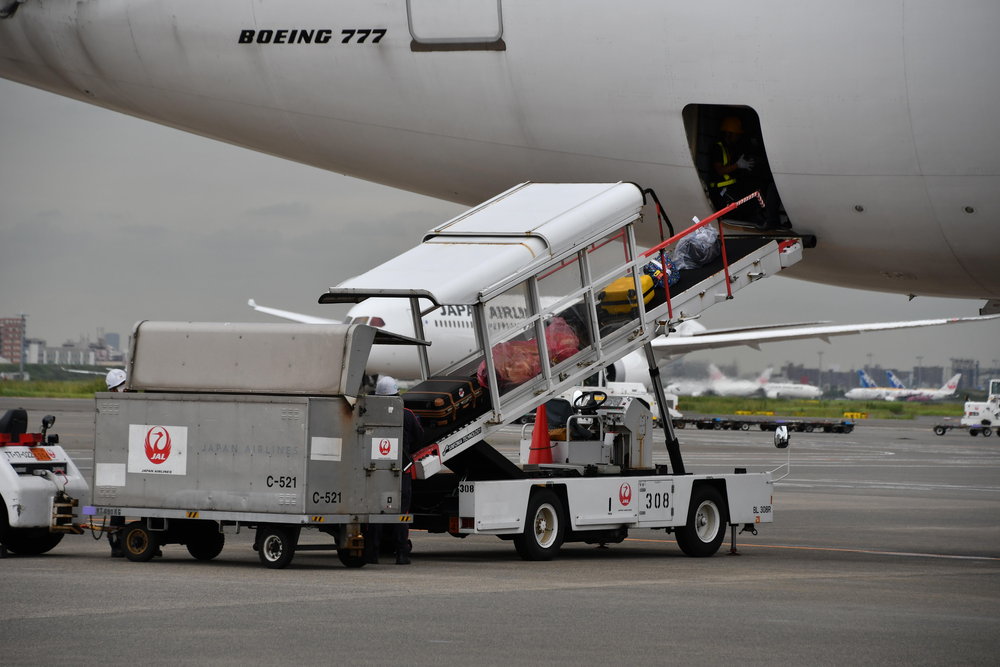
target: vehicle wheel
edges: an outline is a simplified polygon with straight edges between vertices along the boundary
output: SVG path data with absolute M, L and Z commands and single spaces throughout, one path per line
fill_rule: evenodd
M 563 542 L 565 529 L 562 504 L 556 493 L 549 489 L 538 489 L 531 494 L 526 515 L 525 532 L 514 537 L 514 544 L 517 552 L 524 560 L 551 560 L 557 553 Z
M 723 500 L 719 493 L 714 487 L 702 485 L 695 489 L 692 495 L 686 525 L 674 531 L 677 544 L 686 555 L 696 557 L 705 557 L 713 555 L 717 552 L 725 536 L 726 520 Z
M 814 432 L 814 425 L 809 424 L 804 427 L 805 432 L 810 433 Z
M 258 547 L 258 553 L 261 563 L 272 569 L 281 569 L 289 565 L 294 556 L 296 546 L 293 531 L 282 526 L 266 525 L 258 528 L 255 542 Z
M 352 555 L 348 549 L 337 549 L 337 555 L 341 563 L 348 568 L 358 568 L 363 567 L 366 563 L 364 555 Z
M 969 433 L 971 434 L 969 435 L 974 437 L 978 435 L 979 434 L 979 430 L 977 429 L 970 429 Z
M 841 432 L 845 434 L 848 434 L 852 432 L 854 428 L 853 426 L 843 426 Z
M 159 537 L 149 529 L 144 521 L 135 521 L 126 525 L 122 530 L 122 550 L 127 559 L 134 562 L 146 562 L 152 559 L 159 551 Z
M 63 537 L 63 533 L 52 533 L 45 527 L 31 528 L 10 528 L 5 502 L 0 497 L 0 543 L 10 551 L 16 554 L 28 556 L 44 554 L 59 544 Z
M 942 426 L 935 426 L 933 430 L 935 434 L 939 436 L 943 436 L 946 432 L 946 428 Z
M 982 433 L 983 437 L 989 437 L 992 435 L 992 431 L 990 427 L 985 427 L 982 429 Z
M 672 425 L 675 430 L 678 429 L 683 429 L 687 426 L 684 422 L 681 422 L 677 423 L 673 423 Z
M 186 546 L 191 556 L 199 560 L 212 560 L 220 554 L 225 544 L 225 536 L 219 529 L 218 523 L 212 521 L 199 522 L 189 530 Z
M 748 431 L 750 428 L 750 424 L 748 423 L 741 423 L 739 427 L 740 427 L 740 430 L 744 431 Z

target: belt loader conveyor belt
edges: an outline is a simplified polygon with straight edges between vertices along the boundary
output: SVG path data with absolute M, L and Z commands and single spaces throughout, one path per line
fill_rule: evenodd
M 427 233 L 423 243 L 370 271 L 331 289 L 320 297 L 320 303 L 357 302 L 374 297 L 410 298 L 416 338 L 423 338 L 422 317 L 445 304 L 470 308 L 479 345 L 476 351 L 448 369 L 434 369 L 449 374 L 476 371 L 489 399 L 438 435 L 436 442 L 414 457 L 418 477 L 426 478 L 497 430 L 622 357 L 645 346 L 660 405 L 665 405 L 649 342 L 656 336 L 668 332 L 670 322 L 694 316 L 757 280 L 777 273 L 801 259 L 802 242 L 753 236 L 723 239 L 723 255 L 703 266 L 682 271 L 680 281 L 645 301 L 634 296 L 642 292 L 643 267 L 661 250 L 671 251 L 682 238 L 722 217 L 728 207 L 641 255 L 636 248 L 634 226 L 642 221 L 643 193 L 634 184 L 524 184 L 511 189 Z M 631 307 L 612 313 L 600 306 L 604 290 L 623 278 L 634 282 Z M 559 319 L 570 324 L 577 345 L 565 345 L 565 338 L 556 341 L 549 327 Z M 679 453 L 670 452 L 674 472 L 684 473 Z M 504 365 L 512 350 L 521 356 L 519 364 Z M 424 349 L 420 350 L 424 379 L 430 374 Z M 515 366 L 520 375 L 511 378 Z

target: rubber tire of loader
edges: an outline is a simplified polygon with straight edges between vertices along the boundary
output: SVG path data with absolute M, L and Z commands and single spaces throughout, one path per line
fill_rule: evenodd
M 346 549 L 337 548 L 337 555 L 341 563 L 348 568 L 361 568 L 367 563 L 363 555 L 359 556 L 353 555 Z
M 145 521 L 132 521 L 122 529 L 121 549 L 126 558 L 133 562 L 148 562 L 158 553 L 160 545 L 159 536 L 150 530 Z
M 6 549 L 15 554 L 28 556 L 44 554 L 54 548 L 63 538 L 63 533 L 50 533 L 47 528 L 10 528 L 9 520 L 5 502 L 0 497 L 0 542 Z
M 513 540 L 516 551 L 524 560 L 545 561 L 553 559 L 563 544 L 565 533 L 565 521 L 562 503 L 558 495 L 550 489 L 537 489 L 531 493 L 526 514 L 525 528 L 524 533 L 514 536 Z
M 727 522 L 726 507 L 720 494 L 714 487 L 703 484 L 694 489 L 691 497 L 686 525 L 675 530 L 676 543 L 686 555 L 694 557 L 706 557 L 714 555 L 720 547 L 725 537 Z
M 947 430 L 945 427 L 941 426 L 935 426 L 933 430 L 936 435 L 941 436 L 945 435 L 945 434 Z
M 281 569 L 287 567 L 295 556 L 296 538 L 294 531 L 286 527 L 275 525 L 263 525 L 258 527 L 255 543 L 258 547 L 258 555 L 262 564 L 271 569 Z
M 219 529 L 219 525 L 214 521 L 195 521 L 193 526 L 189 528 L 186 538 L 186 546 L 189 553 L 195 559 L 206 561 L 212 560 L 220 554 L 225 544 L 225 536 Z

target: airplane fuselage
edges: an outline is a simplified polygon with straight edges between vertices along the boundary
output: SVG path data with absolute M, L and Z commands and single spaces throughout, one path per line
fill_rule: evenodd
M 753 110 L 776 185 L 795 231 L 816 235 L 818 244 L 790 274 L 806 279 L 846 286 L 920 295 L 999 298 L 1000 278 L 996 258 L 1000 242 L 1000 164 L 994 111 L 999 108 L 1000 4 L 990 0 L 937 3 L 908 0 L 892 3 L 795 1 L 690 3 L 475 0 L 456 2 L 218 0 L 209 4 L 171 0 L 28 0 L 0 22 L 0 76 L 181 129 L 345 174 L 471 205 L 522 181 L 633 181 L 655 189 L 676 224 L 709 211 L 694 138 L 716 130 L 699 126 L 703 108 Z M 659 237 L 655 224 L 646 223 L 643 241 L 651 243 Z

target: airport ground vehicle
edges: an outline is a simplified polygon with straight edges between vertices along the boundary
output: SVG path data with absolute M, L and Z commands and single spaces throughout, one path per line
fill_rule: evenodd
M 622 541 L 632 527 L 672 531 L 685 554 L 709 557 L 719 549 L 728 528 L 750 530 L 773 520 L 773 470 L 691 474 L 685 468 L 650 343 L 675 318 L 689 317 L 801 259 L 802 243 L 759 236 L 719 240 L 719 257 L 683 273 L 680 281 L 613 313 L 598 306 L 604 285 L 626 278 L 637 283 L 648 258 L 667 251 L 688 234 L 715 222 L 728 208 L 642 254 L 636 249 L 634 226 L 642 221 L 643 192 L 634 184 L 522 184 L 430 232 L 418 247 L 321 295 L 322 303 L 359 301 L 371 297 L 409 299 L 416 338 L 401 337 L 364 325 L 140 323 L 132 336 L 128 388 L 132 392 L 97 395 L 93 503 L 82 513 L 103 520 L 120 535 L 123 554 L 132 561 L 150 561 L 164 543 L 184 543 L 193 557 L 207 561 L 222 552 L 226 531 L 252 528 L 262 564 L 280 568 L 292 561 L 301 529 L 310 528 L 332 535 L 340 560 L 349 568 L 364 565 L 362 525 L 410 522 L 400 510 L 402 399 L 366 395 L 364 369 L 372 343 L 415 344 L 425 381 L 429 376 L 421 316 L 447 304 L 472 311 L 479 347 L 441 375 L 476 377 L 489 398 L 446 426 L 426 430 L 422 449 L 413 455 L 413 521 L 416 526 L 457 535 L 486 534 L 512 540 L 519 555 L 528 560 L 552 559 L 566 540 L 606 544 Z M 490 435 L 631 352 L 644 349 L 665 435 L 667 463 L 654 462 L 653 415 L 640 396 L 586 391 L 567 420 L 565 438 L 528 448 L 519 466 L 486 443 Z
M 78 499 L 87 497 L 89 486 L 72 460 L 58 444 L 58 435 L 46 433 L 55 423 L 55 416 L 43 417 L 40 432 L 27 432 L 28 417 L 24 409 L 14 409 L 6 412 L 0 419 L 0 557 L 8 551 L 22 555 L 35 555 L 47 552 L 56 546 L 66 534 L 81 533 Z
M 971 436 L 982 435 L 987 438 L 992 435 L 994 429 L 1000 426 L 1000 380 L 994 379 L 989 381 L 989 389 L 986 401 L 966 401 L 964 405 L 964 412 L 959 424 L 944 422 L 936 424 L 933 428 L 934 432 L 940 436 L 953 429 L 967 430 Z
M 295 554 L 301 529 L 314 529 L 333 536 L 338 557 L 346 567 L 364 566 L 362 525 L 410 521 L 400 510 L 402 401 L 397 397 L 364 395 L 364 368 L 372 345 L 414 342 L 365 325 L 242 324 L 140 322 L 133 331 L 127 393 L 100 393 L 96 400 L 94 505 L 84 508 L 84 514 L 103 518 L 120 533 L 122 555 L 133 561 L 150 561 L 165 543 L 184 543 L 193 557 L 207 561 L 222 552 L 226 530 L 256 529 L 255 546 L 262 564 L 273 569 L 287 566 Z
M 695 268 L 683 270 L 677 284 L 658 288 L 647 301 L 640 280 L 645 264 L 662 252 L 673 252 L 679 240 L 725 215 L 726 209 L 643 253 L 636 250 L 634 226 L 642 222 L 643 191 L 631 184 L 612 184 L 522 184 L 428 232 L 422 244 L 360 276 L 335 286 L 319 298 L 321 303 L 357 303 L 371 297 L 409 299 L 417 338 L 422 338 L 422 320 L 440 307 L 458 307 L 471 312 L 479 346 L 441 374 L 477 376 L 488 391 L 488 402 L 442 430 L 431 430 L 424 448 L 414 455 L 414 526 L 456 535 L 487 534 L 512 540 L 521 557 L 534 560 L 552 559 L 566 540 L 608 544 L 624 539 L 630 528 L 645 527 L 673 531 L 685 553 L 699 557 L 716 553 L 729 527 L 755 528 L 773 520 L 772 474 L 739 468 L 728 474 L 687 474 L 678 442 L 665 411 L 667 403 L 649 342 L 678 317 L 691 317 L 746 286 L 796 262 L 801 256 L 801 241 L 758 236 L 720 239 L 719 256 Z M 488 445 L 489 435 L 577 385 L 598 370 L 639 349 L 646 350 L 653 388 L 664 424 L 668 465 L 653 462 L 652 414 L 637 397 L 596 392 L 567 419 L 565 439 L 548 443 L 543 461 L 523 456 L 519 467 Z M 610 310 L 599 307 L 604 287 L 625 277 L 635 284 L 631 308 Z M 578 437 L 573 430 L 574 422 L 586 422 L 589 433 Z M 574 329 L 573 343 L 566 343 L 565 324 Z
M 790 432 L 797 432 L 852 433 L 856 424 L 849 420 L 791 418 L 737 417 L 722 416 L 710 417 L 705 417 L 674 418 L 674 427 L 682 429 L 691 426 L 700 430 L 739 430 L 746 431 L 752 428 L 758 428 L 763 431 L 775 431 L 778 426 L 785 425 Z

